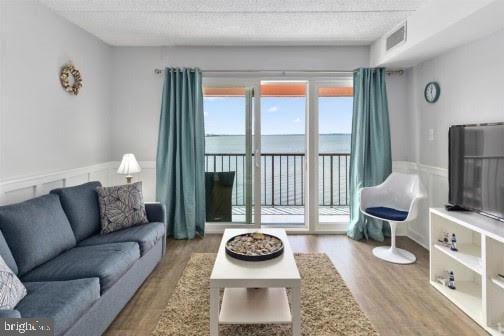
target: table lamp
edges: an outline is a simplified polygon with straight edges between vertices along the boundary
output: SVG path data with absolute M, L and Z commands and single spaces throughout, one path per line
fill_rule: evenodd
M 131 174 L 133 174 L 141 172 L 141 168 L 136 159 L 134 154 L 130 153 L 128 153 L 123 155 L 121 163 L 117 171 L 118 174 L 121 174 L 126 175 L 126 180 L 128 184 L 131 183 L 132 178 Z

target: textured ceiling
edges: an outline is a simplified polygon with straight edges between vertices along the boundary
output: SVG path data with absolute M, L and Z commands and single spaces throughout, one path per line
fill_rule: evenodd
M 41 1 L 67 19 L 112 45 L 123 46 L 224 45 L 368 45 L 401 22 L 430 0 L 204 0 L 45 0 Z

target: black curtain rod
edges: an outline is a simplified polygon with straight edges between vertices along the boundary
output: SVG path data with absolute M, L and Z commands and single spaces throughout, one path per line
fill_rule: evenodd
M 352 71 L 344 70 L 230 70 L 226 69 L 226 70 L 222 69 L 208 70 L 201 69 L 202 72 L 215 73 L 278 73 L 282 74 L 295 73 L 307 73 L 330 74 L 353 74 L 356 70 Z M 404 72 L 404 70 L 388 70 L 385 72 L 389 75 L 396 74 L 402 75 Z M 164 70 L 158 68 L 154 69 L 154 74 L 163 74 Z

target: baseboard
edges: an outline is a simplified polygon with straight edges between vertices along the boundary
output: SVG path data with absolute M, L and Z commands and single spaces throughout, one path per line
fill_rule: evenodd
M 429 243 L 424 241 L 425 239 L 422 235 L 415 231 L 410 229 L 407 233 L 406 236 L 424 248 L 428 250 L 429 250 Z
M 284 228 L 289 235 L 309 235 L 313 234 L 336 235 L 346 235 L 347 231 L 347 225 L 342 224 L 340 225 L 331 225 L 331 229 L 319 229 L 315 231 L 311 231 L 307 228 L 303 227 L 292 227 L 269 225 L 266 224 L 262 227 L 267 228 Z M 205 234 L 222 234 L 225 229 L 252 229 L 257 228 L 253 225 L 249 224 L 225 223 L 207 223 L 205 229 Z

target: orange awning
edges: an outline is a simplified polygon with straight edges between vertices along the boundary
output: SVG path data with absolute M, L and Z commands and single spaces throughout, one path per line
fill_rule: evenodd
M 323 87 L 319 89 L 319 97 L 352 97 L 353 95 L 353 87 Z
M 306 96 L 305 89 L 306 88 L 304 84 L 280 84 L 277 83 L 273 84 L 261 84 L 261 96 L 264 97 L 302 97 Z
M 273 84 L 261 84 L 261 97 L 302 97 L 306 95 L 306 86 L 303 84 L 280 84 L 277 83 Z M 204 90 L 204 95 L 208 97 L 229 97 L 244 96 L 245 92 L 245 87 L 206 87 Z M 319 97 L 349 97 L 353 96 L 353 87 L 323 87 L 319 89 Z

